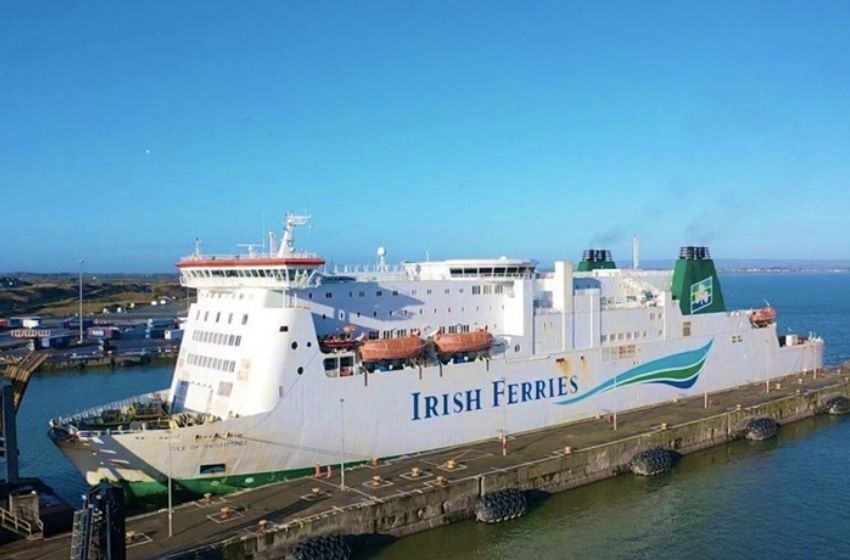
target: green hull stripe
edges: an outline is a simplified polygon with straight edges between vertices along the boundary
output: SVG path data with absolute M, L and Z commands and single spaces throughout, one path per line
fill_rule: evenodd
M 278 482 L 300 478 L 314 474 L 314 468 L 299 469 L 240 475 L 228 475 L 216 477 L 208 477 L 192 479 L 174 479 L 172 490 L 176 501 L 186 501 L 198 498 L 207 493 L 216 495 L 225 494 Z M 157 506 L 162 504 L 167 497 L 167 482 L 147 481 L 145 482 L 124 482 L 128 500 L 132 503 L 144 506 Z

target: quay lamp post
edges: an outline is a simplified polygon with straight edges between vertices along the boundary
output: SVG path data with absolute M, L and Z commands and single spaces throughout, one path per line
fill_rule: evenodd
M 83 291 L 82 276 L 84 260 L 80 258 L 79 263 L 79 336 L 78 343 L 81 345 L 83 342 Z
M 168 491 L 167 495 L 168 503 L 168 536 L 173 538 L 173 515 L 172 492 L 172 452 L 171 448 L 172 440 L 171 436 L 172 432 L 171 427 L 169 427 L 168 434 Z
M 345 491 L 345 479 L 344 446 L 344 398 L 339 398 L 340 406 L 340 470 L 341 482 L 340 487 L 341 491 Z

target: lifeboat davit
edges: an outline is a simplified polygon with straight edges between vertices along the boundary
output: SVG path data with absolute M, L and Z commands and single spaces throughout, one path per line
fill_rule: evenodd
M 364 363 L 369 363 L 383 361 L 412 359 L 420 356 L 424 353 L 426 344 L 424 340 L 417 335 L 411 335 L 403 337 L 385 339 L 367 340 L 362 342 L 359 348 L 361 359 Z
M 451 355 L 460 353 L 479 352 L 489 350 L 493 342 L 493 336 L 488 331 L 482 330 L 465 333 L 451 333 L 447 334 L 441 333 L 436 335 L 433 340 L 438 354 L 445 355 Z
M 764 327 L 776 322 L 776 312 L 774 308 L 769 306 L 754 311 L 750 313 L 749 317 L 752 324 L 757 327 Z

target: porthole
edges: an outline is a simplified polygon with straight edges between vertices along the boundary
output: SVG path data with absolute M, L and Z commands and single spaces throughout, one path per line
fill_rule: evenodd
M 303 374 L 304 370 L 304 368 L 302 367 L 298 367 L 297 371 L 298 375 L 299 375 Z
M 312 347 L 312 342 L 307 341 L 306 345 L 308 348 Z
M 515 345 L 514 349 L 517 354 L 520 350 L 520 345 L 518 344 L 516 345 Z
M 297 349 L 298 343 L 294 341 L 291 343 L 291 347 L 293 350 Z

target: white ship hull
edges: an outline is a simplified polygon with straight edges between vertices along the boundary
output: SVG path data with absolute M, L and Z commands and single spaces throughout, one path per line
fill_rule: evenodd
M 774 329 L 746 329 L 741 330 L 744 342 L 733 345 L 727 330 L 722 337 L 695 337 L 637 346 L 634 358 L 604 361 L 601 348 L 520 360 L 500 359 L 437 367 L 336 378 L 325 378 L 320 371 L 313 372 L 318 383 L 301 382 L 292 395 L 267 413 L 170 431 L 81 433 L 74 442 L 63 442 L 59 446 L 92 485 L 104 479 L 128 482 L 134 494 L 162 493 L 169 472 L 180 485 L 195 492 L 224 492 L 311 473 L 317 465 L 339 464 L 342 449 L 347 464 L 498 438 L 502 430 L 512 434 L 572 422 L 591 416 L 647 406 L 686 397 L 822 367 L 822 341 L 811 341 L 792 347 L 779 347 Z M 691 354 L 674 368 L 656 367 L 652 371 L 668 370 L 661 380 L 629 383 L 623 374 L 638 367 L 684 354 Z M 201 475 L 201 465 L 214 471 Z M 569 429 L 563 435 L 569 442 Z

